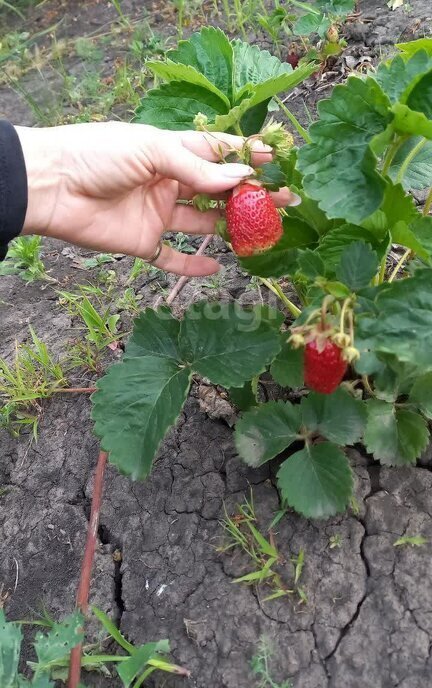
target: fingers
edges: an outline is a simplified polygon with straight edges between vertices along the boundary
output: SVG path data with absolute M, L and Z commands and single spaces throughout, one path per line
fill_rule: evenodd
M 287 187 L 283 187 L 275 192 L 270 192 L 270 194 L 276 207 L 296 206 L 300 204 L 301 198 L 296 194 L 292 192 Z M 179 198 L 185 200 L 191 200 L 197 194 L 196 190 L 184 185 L 179 185 Z M 211 194 L 212 200 L 219 200 L 226 201 L 229 197 L 229 191 L 217 194 Z
M 152 263 L 155 267 L 176 274 L 191 277 L 211 275 L 219 271 L 220 267 L 216 260 L 204 256 L 200 256 L 185 254 L 179 252 L 163 243 L 161 252 L 157 260 Z
M 155 171 L 163 176 L 179 181 L 181 184 L 192 187 L 198 192 L 209 193 L 219 193 L 232 188 L 254 173 L 250 166 L 237 163 L 229 163 L 222 165 L 208 161 L 196 155 L 178 143 L 173 143 L 174 139 L 170 137 L 162 137 L 154 149 L 152 163 Z
M 231 135 L 226 133 L 212 132 L 185 131 L 179 133 L 183 146 L 196 155 L 209 161 L 217 162 L 233 150 L 240 150 L 245 142 L 245 138 L 240 136 Z M 253 155 L 253 163 L 255 167 L 266 162 L 270 162 L 272 158 L 272 148 L 261 141 L 261 140 L 257 139 L 250 142 Z
M 213 209 L 206 212 L 201 212 L 192 206 L 189 205 L 179 204 L 175 208 L 169 228 L 171 230 L 184 232 L 190 234 L 209 234 L 214 233 L 216 222 L 221 219 L 222 215 L 219 210 Z

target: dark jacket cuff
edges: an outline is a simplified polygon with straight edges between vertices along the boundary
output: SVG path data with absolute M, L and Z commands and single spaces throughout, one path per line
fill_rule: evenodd
M 6 120 L 0 120 L 0 261 L 6 256 L 8 242 L 20 234 L 24 224 L 27 208 L 28 196 L 26 168 L 21 144 L 15 128 Z

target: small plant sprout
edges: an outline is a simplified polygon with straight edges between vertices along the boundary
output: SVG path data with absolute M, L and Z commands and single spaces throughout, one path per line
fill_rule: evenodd
M 335 534 L 330 536 L 329 541 L 329 548 L 332 549 L 338 548 L 342 547 L 342 536 L 339 534 Z
M 293 688 L 291 682 L 287 680 L 282 683 L 278 683 L 272 678 L 271 661 L 274 654 L 270 639 L 264 636 L 262 636 L 259 643 L 256 655 L 255 654 L 251 661 L 251 668 L 253 675 L 257 678 L 258 683 L 254 685 L 254 688 Z
M 107 347 L 124 335 L 117 332 L 117 324 L 120 317 L 118 314 L 111 314 L 108 308 L 103 307 L 102 312 L 99 312 L 91 302 L 87 296 L 64 291 L 59 291 L 59 303 L 67 307 L 68 311 L 73 317 L 77 317 L 82 321 L 86 335 L 86 340 L 95 346 L 98 351 L 100 351 Z
M 430 541 L 422 535 L 415 535 L 413 536 L 403 536 L 396 540 L 393 544 L 394 547 L 404 546 L 419 547 L 425 545 Z

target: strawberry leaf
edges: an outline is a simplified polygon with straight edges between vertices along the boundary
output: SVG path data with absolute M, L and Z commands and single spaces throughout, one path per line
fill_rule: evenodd
M 357 291 L 369 285 L 370 282 L 377 272 L 379 263 L 377 254 L 372 249 L 369 244 L 362 241 L 358 241 L 350 244 L 346 247 L 342 253 L 340 263 L 336 271 L 336 277 L 353 291 Z
M 397 133 L 405 135 L 420 136 L 430 139 L 432 139 L 432 121 L 426 117 L 423 112 L 416 112 L 404 104 L 397 103 L 392 107 L 392 112 L 394 116 L 392 123 L 392 127 Z
M 323 442 L 318 444 L 306 446 L 284 461 L 277 474 L 278 485 L 282 498 L 297 511 L 309 518 L 326 518 L 345 510 L 351 496 L 353 487 L 353 478 L 351 469 L 344 453 L 340 448 L 329 442 Z
M 218 115 L 227 114 L 228 110 L 226 103 L 214 93 L 201 86 L 182 81 L 177 81 L 163 85 L 157 89 L 150 90 L 137 110 L 134 121 L 138 123 L 153 125 L 162 129 L 181 130 L 194 129 L 194 118 L 199 113 L 206 115 L 210 123 L 214 123 Z
M 359 316 L 357 320 L 357 335 L 367 343 L 367 347 L 370 351 L 394 354 L 400 361 L 411 363 L 424 372 L 432 371 L 432 359 L 430 351 L 430 343 L 432 335 L 432 269 L 420 269 L 409 279 L 399 280 L 382 286 L 376 293 L 374 301 L 374 311 L 372 315 Z
M 370 399 L 367 403 L 368 415 L 364 438 L 367 449 L 378 460 L 387 465 L 399 466 L 414 463 L 427 446 L 429 435 L 427 424 L 423 417 L 414 411 L 397 408 L 391 403 L 385 401 Z
M 413 88 L 432 67 L 432 58 L 427 55 L 426 51 L 420 50 L 415 53 L 410 59 L 404 59 L 399 55 L 390 61 L 381 63 L 377 71 L 373 77 L 380 85 L 382 89 L 389 97 L 392 103 L 400 102 L 405 104 L 409 95 Z
M 40 664 L 45 666 L 52 662 L 67 658 L 71 650 L 83 640 L 84 636 L 83 625 L 84 627 L 84 616 L 78 611 L 76 611 L 67 617 L 60 623 L 54 623 L 47 634 L 39 633 L 35 636 L 35 642 L 34 646 Z
M 344 224 L 330 231 L 321 239 L 320 244 L 316 251 L 326 266 L 326 270 L 329 275 L 336 274 L 336 270 L 338 269 L 347 246 L 355 242 L 361 241 L 371 246 L 377 255 L 379 260 L 383 257 L 386 252 L 389 242 L 387 237 L 382 241 L 378 240 L 371 231 L 359 226 Z
M 231 400 L 238 409 L 242 411 L 246 411 L 253 407 L 258 405 L 256 389 L 256 384 L 255 379 L 244 383 L 243 387 L 232 387 L 228 389 L 229 395 Z
M 417 378 L 411 390 L 409 397 L 409 401 L 417 406 L 422 413 L 429 419 L 432 420 L 432 372 L 430 372 Z
M 376 159 L 370 147 L 373 137 L 383 132 L 392 119 L 389 100 L 375 80 L 371 78 L 361 79 L 357 77 L 350 77 L 345 85 L 336 85 L 330 98 L 321 102 L 318 107 L 320 119 L 310 127 L 311 144 L 303 146 L 298 153 L 298 168 L 304 175 L 304 189 L 311 197 L 319 202 L 320 208 L 326 212 L 329 218 L 341 218 L 353 223 L 358 223 L 378 209 L 383 199 L 385 184 L 384 180 L 376 170 Z
M 300 408 L 284 401 L 271 401 L 254 409 L 247 411 L 237 423 L 235 433 L 235 442 L 238 453 L 249 466 L 257 467 L 273 458 L 295 441 L 300 427 Z
M 171 61 L 192 67 L 200 73 L 220 91 L 225 94 L 229 102 L 233 103 L 233 94 L 232 90 L 233 80 L 233 47 L 226 35 L 219 28 L 205 27 L 195 33 L 187 40 L 180 41 L 176 49 L 168 52 L 168 57 Z
M 421 50 L 425 51 L 428 55 L 432 57 L 432 38 L 421 38 L 416 40 L 407 42 L 401 43 L 396 44 L 396 47 L 406 56 L 410 56 Z
M 230 101 L 223 91 L 218 88 L 201 72 L 189 65 L 180 64 L 168 59 L 167 61 L 150 61 L 146 62 L 146 67 L 152 71 L 152 72 L 166 81 L 181 81 L 196 85 L 214 93 L 217 96 L 226 104 L 227 108 L 230 108 Z
M 289 342 L 285 342 L 280 352 L 271 365 L 270 372 L 275 381 L 279 384 L 286 387 L 297 388 L 303 386 L 304 382 L 304 348 L 293 349 Z
M 408 191 L 413 190 L 419 190 L 432 187 L 432 141 L 428 141 L 424 147 L 415 155 L 406 169 L 402 182 L 404 189 Z M 421 139 L 420 137 L 412 137 L 397 151 L 390 168 L 389 173 L 393 180 L 397 178 L 403 162 L 414 147 L 418 144 Z
M 199 302 L 191 306 L 186 312 L 180 327 L 179 344 L 183 359 L 197 372 L 215 383 L 228 387 L 236 387 L 262 372 L 280 350 L 279 330 L 283 317 L 281 312 L 259 306 L 248 309 L 241 308 L 236 304 L 226 304 L 214 302 Z
M 366 419 L 366 413 L 363 401 L 353 398 L 344 388 L 338 388 L 333 394 L 327 395 L 312 392 L 301 402 L 302 424 L 311 432 L 317 432 L 327 439 L 338 444 L 352 444 L 358 441 L 362 435 Z

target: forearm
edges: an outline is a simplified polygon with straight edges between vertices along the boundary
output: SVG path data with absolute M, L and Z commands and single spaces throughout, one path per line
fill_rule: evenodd
M 23 152 L 17 132 L 9 122 L 0 120 L 0 260 L 5 257 L 8 243 L 20 233 L 24 225 L 27 209 L 28 198 L 27 175 Z

